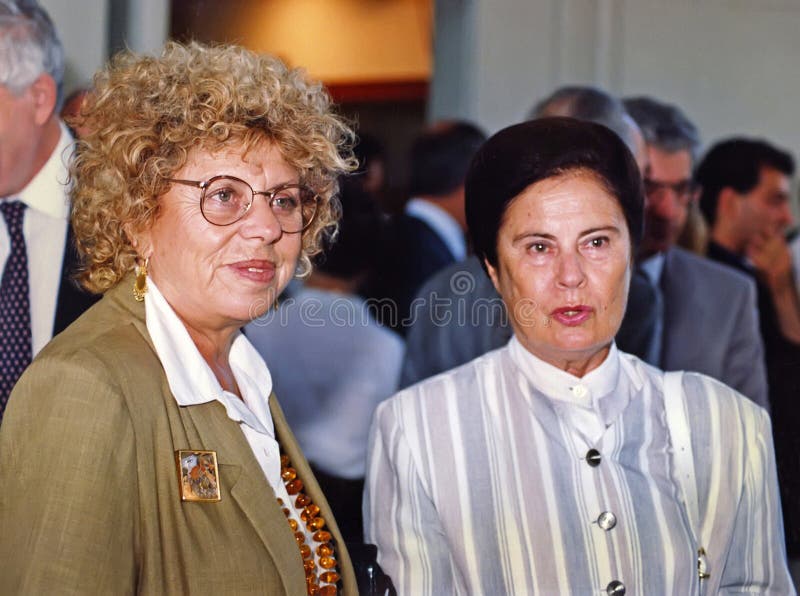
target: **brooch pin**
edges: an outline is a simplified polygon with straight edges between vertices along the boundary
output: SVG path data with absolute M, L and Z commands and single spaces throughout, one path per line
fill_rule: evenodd
M 179 478 L 180 496 L 182 501 L 199 502 L 217 502 L 221 500 L 217 460 L 217 455 L 215 451 L 199 450 L 179 450 L 175 452 Z

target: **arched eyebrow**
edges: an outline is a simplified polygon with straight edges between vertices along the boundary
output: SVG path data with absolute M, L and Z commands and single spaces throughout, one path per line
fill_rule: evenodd
M 555 235 L 543 232 L 529 231 L 525 231 L 515 236 L 512 240 L 512 244 L 515 245 L 524 239 L 533 238 L 556 241 L 558 239 Z M 584 237 L 599 232 L 603 232 L 621 235 L 621 229 L 617 226 L 609 225 L 607 226 L 599 226 L 582 231 L 579 235 L 579 237 Z

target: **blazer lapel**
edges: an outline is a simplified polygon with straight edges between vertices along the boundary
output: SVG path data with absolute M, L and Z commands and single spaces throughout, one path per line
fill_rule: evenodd
M 277 503 L 275 493 L 268 483 L 243 433 L 228 417 L 223 406 L 217 401 L 183 409 L 190 418 L 197 435 L 196 439 L 189 435 L 189 439 L 198 443 L 186 447 L 216 450 L 220 469 L 220 476 L 227 475 L 231 486 L 231 495 L 252 525 L 274 562 L 287 593 L 291 593 L 293 587 L 305 585 L 305 577 L 300 553 L 286 518 Z
M 274 491 L 269 485 L 241 429 L 229 419 L 223 405 L 215 401 L 208 403 L 179 408 L 180 421 L 174 421 L 174 425 L 182 427 L 172 431 L 174 438 L 185 433 L 186 449 L 204 449 L 217 451 L 220 479 L 230 487 L 231 497 L 237 504 L 261 540 L 272 559 L 280 577 L 285 593 L 292 593 L 305 585 L 305 575 L 299 550 L 285 516 L 278 505 Z M 154 347 L 146 326 L 144 304 L 134 301 L 130 294 L 134 276 L 130 274 L 108 293 L 120 308 L 132 314 L 132 324 L 155 352 Z M 175 399 L 169 392 L 165 377 L 167 399 Z

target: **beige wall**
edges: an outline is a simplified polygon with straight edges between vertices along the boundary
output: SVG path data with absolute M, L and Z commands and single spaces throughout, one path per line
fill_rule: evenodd
M 40 0 L 40 4 L 47 10 L 54 22 L 65 49 L 66 58 L 65 91 L 69 92 L 77 86 L 82 86 L 90 82 L 94 73 L 107 60 L 107 35 L 109 8 L 107 0 Z
M 800 0 L 437 0 L 435 65 L 429 118 L 456 116 L 470 118 L 493 131 L 521 119 L 536 100 L 562 84 L 596 84 L 616 94 L 649 94 L 680 105 L 699 127 L 707 144 L 736 132 L 764 136 L 800 155 L 800 14 Z

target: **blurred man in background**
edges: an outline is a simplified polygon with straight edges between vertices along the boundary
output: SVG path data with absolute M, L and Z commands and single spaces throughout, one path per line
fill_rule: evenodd
M 72 137 L 58 117 L 64 62 L 64 52 L 51 20 L 43 9 L 30 0 L 18 3 L 2 0 L 0 4 L 0 208 L 4 220 L 0 228 L 0 266 L 4 267 L 0 289 L 0 420 L 11 388 L 34 355 L 57 333 L 61 331 L 95 300 L 77 288 L 68 277 L 76 257 L 69 232 L 68 173 L 66 163 L 72 151 Z

